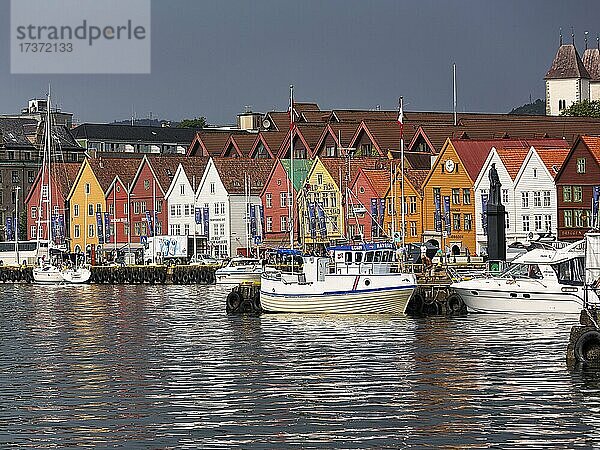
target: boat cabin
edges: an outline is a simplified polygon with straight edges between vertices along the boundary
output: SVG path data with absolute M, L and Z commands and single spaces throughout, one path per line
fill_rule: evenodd
M 379 243 L 368 243 L 357 245 L 353 245 L 330 247 L 327 249 L 331 258 L 330 273 L 343 274 L 377 274 L 390 273 L 393 267 L 397 262 L 394 246 L 391 243 L 385 242 Z

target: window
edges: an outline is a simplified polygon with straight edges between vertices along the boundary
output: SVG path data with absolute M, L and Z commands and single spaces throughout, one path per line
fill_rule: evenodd
M 95 225 L 93 224 L 89 224 L 88 227 L 88 237 L 92 238 L 93 236 L 94 238 L 94 233 Z
M 458 188 L 452 188 L 452 203 L 455 204 L 460 204 L 460 189 Z
M 180 184 L 180 195 L 185 195 L 185 184 L 181 183 L 183 184 Z
M 174 217 L 176 213 L 176 209 L 174 204 L 173 203 L 170 207 L 170 214 L 173 218 Z
M 583 228 L 584 224 L 584 211 L 582 210 L 574 210 L 574 221 L 575 227 Z
M 551 196 L 550 191 L 544 191 L 543 196 L 543 206 L 545 207 L 549 207 L 551 203 Z
M 30 228 L 30 238 L 32 239 L 36 239 L 37 237 L 37 227 L 34 225 L 33 224 Z
M 537 169 L 535 168 L 533 168 L 533 178 L 537 178 Z
M 564 210 L 564 226 L 568 228 L 574 227 L 573 226 L 572 215 L 572 210 Z
M 571 186 L 563 186 L 563 201 L 566 202 L 571 202 L 572 200 L 572 193 Z
M 37 218 L 37 207 L 31 207 L 31 218 L 33 219 Z
M 272 195 L 271 193 L 267 193 L 265 197 L 265 200 L 266 208 L 272 208 Z
M 507 189 L 502 189 L 502 201 L 504 205 L 508 204 L 509 200 L 509 190 Z
M 80 238 L 80 225 L 76 224 L 75 226 L 74 224 L 74 238 Z
M 96 206 L 96 213 L 101 213 L 102 211 L 102 205 L 99 203 L 97 203 Z
M 464 222 L 463 226 L 465 231 L 469 231 L 472 230 L 472 214 L 468 213 L 469 214 L 464 214 Z
M 213 223 L 213 234 L 214 236 L 218 236 L 219 226 L 219 224 L 217 223 Z
M 174 234 L 177 235 L 181 235 L 181 225 L 179 224 L 174 224 Z
M 534 215 L 534 227 L 535 231 L 539 231 L 542 230 L 542 215 Z
M 552 216 L 550 215 L 544 215 L 544 230 L 548 232 L 551 231 L 552 223 Z
M 580 186 L 573 186 L 573 201 L 576 202 L 582 202 L 582 187 Z
M 529 192 L 522 192 L 522 207 L 524 208 L 528 208 L 529 206 Z
M 322 185 L 323 183 L 323 175 L 322 173 L 318 173 L 317 176 L 317 183 L 318 185 Z
M 73 213 L 74 217 L 79 217 L 79 206 L 78 204 L 74 204 L 73 209 Z
M 184 226 L 184 233 L 185 235 L 189 235 L 190 233 L 190 225 L 187 223 L 185 223 Z
M 559 110 L 562 110 L 566 108 L 566 100 L 562 99 L 560 99 L 559 102 Z
M 181 204 L 176 204 L 176 215 L 177 217 L 181 217 L 182 213 L 182 209 Z
M 155 234 L 158 235 L 162 235 L 162 221 L 157 221 L 155 225 Z
M 531 231 L 530 230 L 530 220 L 529 215 L 523 215 L 522 218 L 522 231 L 527 232 Z
M 268 232 L 272 232 L 273 230 L 273 218 L 271 217 L 266 217 L 266 231 Z
M 88 194 L 89 195 L 91 190 L 90 189 L 90 185 L 91 184 L 87 183 L 85 185 L 85 194 Z
M 108 211 L 110 215 L 114 216 L 114 206 L 115 205 L 111 204 L 109 206 L 109 211 Z
M 32 170 L 28 171 L 28 183 L 33 183 L 35 178 L 35 174 L 34 171 L 30 171 Z
M 150 180 L 144 180 L 143 185 L 145 190 L 149 190 L 150 186 Z
M 157 200 L 156 203 L 156 212 L 158 213 L 162 212 L 162 210 L 163 200 Z
M 453 213 L 453 229 L 456 230 L 460 230 L 460 214 L 458 213 Z
M 280 221 L 280 231 L 283 232 L 287 231 L 287 216 L 281 216 Z
M 541 207 L 541 192 L 537 191 L 533 193 L 534 207 Z
M 331 207 L 334 208 L 337 206 L 337 198 L 335 193 L 332 193 L 331 196 Z
M 471 196 L 470 189 L 466 188 L 464 188 L 463 191 L 463 204 L 467 205 L 471 203 Z
M 140 203 L 136 201 L 137 202 L 133 202 L 133 206 L 134 214 L 139 214 L 140 212 Z
M 187 217 L 190 215 L 190 205 L 188 204 L 184 204 L 184 216 Z
M 123 208 L 123 213 L 124 215 L 128 215 L 129 209 L 129 205 L 128 203 L 124 203 Z
M 19 176 L 18 171 L 13 170 L 12 173 L 12 182 L 14 183 L 18 183 L 19 181 Z
M 141 223 L 139 222 L 135 222 L 134 225 L 134 235 L 136 236 L 140 236 L 141 234 Z
M 219 226 L 220 235 L 223 236 L 225 235 L 225 225 L 224 223 L 220 223 Z
M 410 236 L 412 237 L 416 237 L 417 235 L 417 222 L 415 221 L 411 221 L 410 224 Z
M 334 146 L 327 146 L 326 149 L 326 156 L 329 157 L 335 157 L 336 155 L 336 147 Z
M 586 173 L 586 159 L 583 157 L 579 158 L 577 158 L 577 173 Z
M 362 144 L 361 149 L 362 153 L 362 156 L 370 156 L 372 151 L 372 147 L 370 143 L 366 143 L 368 144 Z
M 126 225 L 125 223 L 123 229 L 124 231 L 124 235 L 128 236 L 130 232 L 130 226 L 127 222 Z
M 417 200 L 416 196 L 410 196 L 409 199 L 409 214 L 416 214 L 417 210 Z
M 88 216 L 93 216 L 94 214 L 94 205 L 92 204 L 88 204 Z
M 284 192 L 280 193 L 280 205 L 282 208 L 287 206 L 287 192 Z
M 210 184 L 210 194 L 215 194 L 215 184 L 216 183 L 212 182 Z
M 214 214 L 217 215 L 219 214 L 219 205 L 218 203 L 214 203 Z

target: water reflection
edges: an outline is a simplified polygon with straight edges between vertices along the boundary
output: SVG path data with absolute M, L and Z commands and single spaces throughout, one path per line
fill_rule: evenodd
M 0 445 L 28 447 L 72 446 L 231 447 L 363 448 L 368 447 L 547 447 L 600 446 L 600 374 L 567 369 L 564 359 L 571 322 L 560 317 L 504 316 L 470 316 L 463 318 L 414 319 L 389 316 L 264 315 L 260 317 L 233 317 L 224 315 L 224 288 L 193 286 L 87 286 L 60 288 L 4 285 L 0 301 Z

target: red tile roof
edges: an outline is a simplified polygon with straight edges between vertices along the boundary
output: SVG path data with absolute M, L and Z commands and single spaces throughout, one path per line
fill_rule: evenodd
M 366 178 L 369 182 L 375 191 L 380 197 L 384 197 L 390 186 L 390 170 L 384 169 L 361 169 Z
M 514 181 L 518 173 L 521 168 L 526 157 L 530 149 L 526 147 L 505 147 L 501 148 L 496 148 L 497 153 L 511 178 Z
M 553 178 L 555 178 L 567 157 L 569 153 L 569 149 L 561 148 L 536 148 L 534 147 L 544 164 Z
M 269 159 L 233 158 L 214 157 L 213 162 L 221 180 L 225 188 L 229 194 L 244 194 L 245 190 L 244 178 L 245 174 L 250 175 L 251 190 L 251 194 L 256 195 L 260 195 L 271 171 L 273 165 L 276 161 Z
M 105 194 L 117 175 L 125 185 L 131 183 L 140 165 L 143 156 L 141 153 L 137 158 L 108 158 L 104 157 L 90 158 L 88 160 L 90 167 Z
M 599 165 L 600 163 L 600 136 L 583 135 L 585 136 L 581 136 L 581 139 L 592 154 L 596 160 Z
M 421 197 L 423 193 L 423 185 L 429 173 L 429 170 L 417 169 L 413 169 L 409 167 L 405 167 L 405 174 L 406 178 L 417 192 Z
M 344 191 L 348 183 L 347 179 L 351 184 L 360 169 L 384 169 L 389 170 L 390 160 L 386 158 L 370 157 L 359 157 L 347 159 L 343 158 L 323 157 L 324 158 L 319 158 L 321 162 L 341 190 Z M 340 180 L 342 185 L 340 187 Z
M 176 173 L 179 164 L 185 164 L 189 157 L 185 156 L 149 156 L 147 158 L 154 172 L 160 187 L 165 195 Z

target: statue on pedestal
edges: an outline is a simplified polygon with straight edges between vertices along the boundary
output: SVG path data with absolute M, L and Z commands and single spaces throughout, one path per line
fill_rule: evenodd
M 501 182 L 500 182 L 497 170 L 495 167 L 495 163 L 492 163 L 491 167 L 488 174 L 489 178 L 490 186 L 489 204 L 497 205 L 501 205 Z

